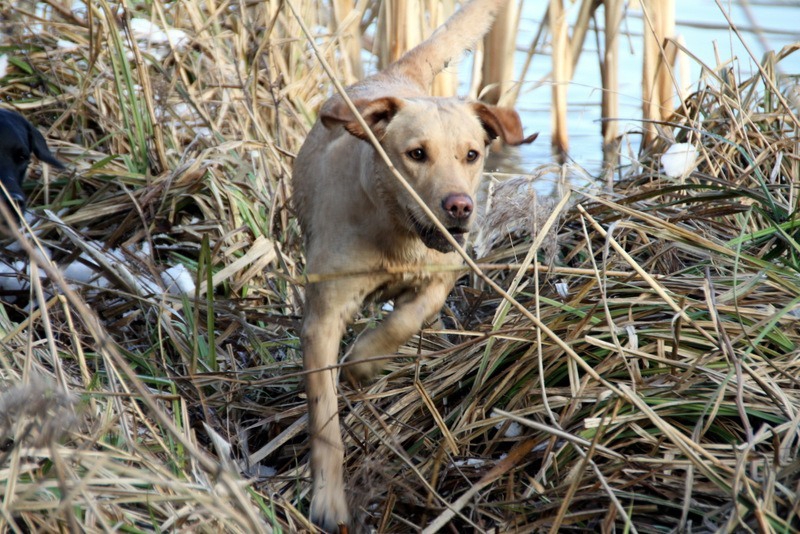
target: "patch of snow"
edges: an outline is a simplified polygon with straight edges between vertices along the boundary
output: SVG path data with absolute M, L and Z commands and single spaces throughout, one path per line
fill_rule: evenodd
M 196 288 L 195 282 L 191 272 L 183 264 L 179 264 L 169 268 L 161 273 L 161 277 L 169 293 L 175 295 L 194 295 Z
M 90 284 L 97 278 L 97 274 L 94 269 L 85 263 L 80 261 L 75 261 L 62 268 L 62 274 L 67 280 L 83 284 Z M 81 254 L 82 259 L 86 257 Z
M 504 436 L 510 438 L 514 438 L 519 437 L 522 433 L 522 428 L 520 424 L 513 420 L 506 429 Z M 503 426 L 506 421 L 503 421 L 495 424 L 495 429 L 500 430 Z
M 59 51 L 66 52 L 72 52 L 77 50 L 81 47 L 79 45 L 71 41 L 63 39 L 59 39 L 57 42 L 57 47 Z
M 138 40 L 145 40 L 149 38 L 151 34 L 160 32 L 160 27 L 149 20 L 141 18 L 132 18 L 130 21 L 129 26 L 134 38 Z
M 170 47 L 179 50 L 183 50 L 188 46 L 190 39 L 187 33 L 182 30 L 171 28 L 163 29 L 155 23 L 143 18 L 135 18 L 130 20 L 130 27 L 133 38 L 137 41 L 140 51 L 151 54 L 158 60 L 163 60 L 170 51 Z M 132 54 L 129 54 L 129 58 L 132 58 Z
M 686 176 L 696 168 L 696 162 L 698 155 L 697 147 L 689 143 L 675 143 L 661 156 L 661 163 L 664 173 L 671 178 L 680 178 Z
M 145 296 L 162 294 L 162 290 L 157 283 L 149 278 L 141 275 L 134 275 L 132 280 L 136 287 L 137 293 Z
M 70 10 L 74 16 L 81 18 L 85 18 L 87 13 L 87 4 L 81 0 L 77 0 L 72 3 Z
M 0 262 L 0 289 L 8 291 L 19 291 L 29 288 L 28 277 L 26 270 L 26 262 L 16 261 L 11 263 L 4 263 Z
M 144 241 L 141 245 L 140 249 L 137 250 L 133 250 L 133 252 L 137 257 L 142 258 L 148 258 L 152 256 L 152 252 L 151 247 L 149 241 Z
M 247 470 L 246 474 L 251 477 L 266 478 L 273 477 L 277 475 L 277 470 L 272 467 L 259 464 L 258 465 L 252 466 Z
M 453 462 L 453 465 L 457 467 L 467 467 L 478 468 L 482 467 L 486 464 L 486 460 L 477 458 L 469 458 L 464 460 L 458 460 Z
M 564 282 L 558 282 L 555 284 L 555 288 L 557 292 L 561 298 L 565 299 L 569 297 L 569 289 L 568 285 Z

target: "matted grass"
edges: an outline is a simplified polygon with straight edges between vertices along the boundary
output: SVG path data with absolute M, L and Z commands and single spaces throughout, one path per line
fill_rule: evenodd
M 28 185 L 37 238 L 3 254 L 7 261 L 35 257 L 28 287 L 4 291 L 0 312 L 1 528 L 16 531 L 296 531 L 310 528 L 305 518 L 309 494 L 302 369 L 296 334 L 301 319 L 303 260 L 298 232 L 288 203 L 292 160 L 330 86 L 289 9 L 276 3 L 93 3 L 90 11 L 72 13 L 69 4 L 55 1 L 1 6 L 5 35 L 0 51 L 12 60 L 0 96 L 39 126 L 70 169 L 58 175 L 35 164 Z M 765 76 L 744 81 L 710 68 L 702 85 L 634 164 L 621 170 L 613 191 L 572 193 L 562 202 L 536 199 L 525 176 L 496 185 L 484 233 L 493 240 L 478 262 L 488 278 L 465 275 L 445 309 L 447 333 L 425 331 L 409 342 L 387 373 L 361 391 L 341 386 L 350 495 L 362 521 L 381 532 L 406 532 L 415 528 L 498 531 L 735 531 L 792 532 L 800 528 L 800 324 L 800 261 L 797 178 L 800 174 L 796 89 L 772 75 L 779 54 L 764 62 Z M 292 2 L 343 79 L 347 68 L 335 36 L 324 33 L 325 11 L 314 2 Z M 698 143 L 699 167 L 679 180 L 659 172 L 659 156 L 673 141 Z M 132 46 L 133 18 L 184 31 L 160 49 Z M 196 289 L 188 294 L 164 291 L 160 271 L 182 264 L 193 274 Z M 108 281 L 103 284 L 66 284 L 58 267 L 82 261 Z M 380 311 L 360 317 L 353 331 L 368 327 Z M 505 289 L 514 303 L 489 290 L 489 280 Z M 32 252 L 46 246 L 53 264 Z

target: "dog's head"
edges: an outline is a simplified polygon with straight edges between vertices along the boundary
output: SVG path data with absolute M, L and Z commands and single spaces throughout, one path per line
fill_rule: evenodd
M 10 202 L 16 203 L 20 210 L 24 211 L 26 198 L 23 191 L 22 186 L 30 160 L 32 154 L 42 161 L 61 169 L 63 165 L 50 151 L 42 134 L 23 117 L 17 113 L 11 111 L 0 109 L 0 179 L 8 195 L 0 194 L 0 200 L 4 201 L 9 207 L 11 212 L 16 213 Z
M 475 196 L 481 177 L 489 145 L 496 137 L 508 144 L 515 145 L 532 142 L 537 135 L 524 137 L 519 117 L 515 110 L 452 98 L 424 98 L 404 99 L 393 97 L 355 101 L 356 107 L 394 165 L 459 244 L 463 244 L 475 216 Z M 419 237 L 427 247 L 443 252 L 451 252 L 453 248 L 411 196 L 388 171 L 370 179 L 375 183 L 365 184 L 366 188 L 374 188 L 384 208 L 395 216 L 397 222 Z M 321 110 L 320 118 L 326 127 L 342 126 L 352 135 L 367 141 L 368 134 L 342 100 L 334 99 Z

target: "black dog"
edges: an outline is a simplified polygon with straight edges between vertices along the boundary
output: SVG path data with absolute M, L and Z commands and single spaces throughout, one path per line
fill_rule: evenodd
M 7 199 L 9 199 L 18 205 L 20 212 L 24 211 L 26 198 L 21 187 L 30 161 L 31 153 L 39 159 L 59 169 L 63 169 L 64 165 L 51 153 L 42 134 L 20 114 L 0 108 L 0 180 L 5 188 L 7 196 L 0 193 L 0 197 L 15 214 Z

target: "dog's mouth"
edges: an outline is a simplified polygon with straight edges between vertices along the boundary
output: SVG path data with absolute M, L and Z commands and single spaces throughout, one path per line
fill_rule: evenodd
M 436 227 L 422 223 L 412 216 L 413 228 L 425 246 L 443 253 L 451 252 L 455 250 L 451 244 L 441 232 Z M 463 247 L 466 241 L 466 235 L 469 231 L 468 225 L 457 225 L 446 229 L 459 245 Z

